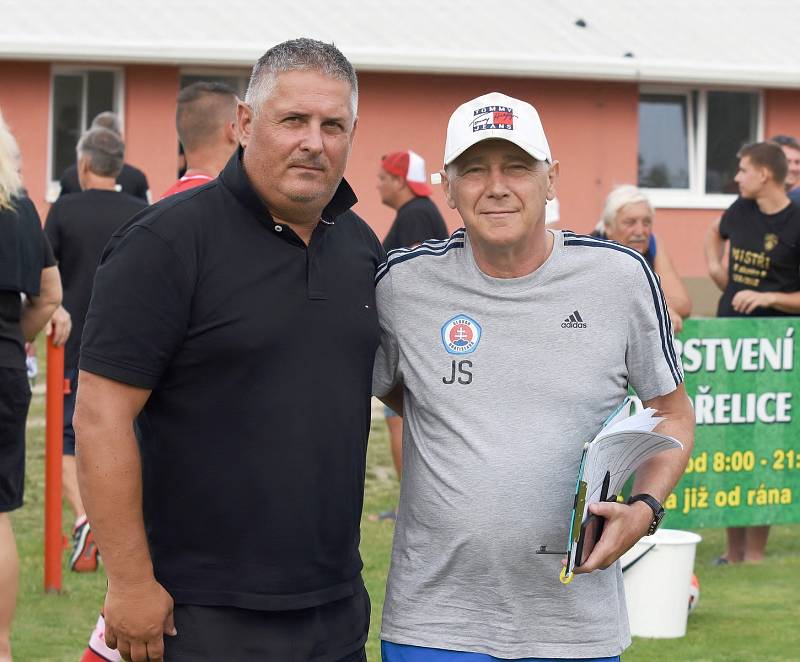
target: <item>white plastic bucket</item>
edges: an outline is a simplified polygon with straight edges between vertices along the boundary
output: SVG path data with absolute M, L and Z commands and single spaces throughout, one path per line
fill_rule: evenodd
M 679 530 L 661 529 L 652 536 L 644 537 L 619 559 L 623 575 L 631 633 L 635 636 L 658 638 L 675 638 L 684 636 L 686 632 L 690 583 L 693 572 L 696 547 L 702 538 L 695 533 Z

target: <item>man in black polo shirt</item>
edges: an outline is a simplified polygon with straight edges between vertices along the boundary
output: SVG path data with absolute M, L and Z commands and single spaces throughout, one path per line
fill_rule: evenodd
M 118 190 L 138 198 L 149 204 L 150 200 L 149 187 L 145 174 L 137 168 L 124 162 L 122 167 L 116 178 L 115 184 L 119 186 Z M 60 196 L 81 192 L 81 187 L 78 175 L 78 167 L 77 163 L 66 168 L 60 177 Z M 122 139 L 121 129 L 117 115 L 109 111 L 98 114 L 93 120 L 90 129 L 99 128 L 105 128 L 114 132 Z
M 363 660 L 369 620 L 369 601 L 360 576 L 359 539 L 373 360 L 379 337 L 372 280 L 384 252 L 370 228 L 350 210 L 357 198 L 342 178 L 356 125 L 357 83 L 352 66 L 334 46 L 300 38 L 273 47 L 255 64 L 245 102 L 238 105 L 237 128 L 242 147 L 213 183 L 154 204 L 114 236 L 98 270 L 81 350 L 80 383 L 75 420 L 81 490 L 107 570 L 106 641 L 128 660 L 212 660 Z
M 147 205 L 140 199 L 116 190 L 116 179 L 122 167 L 124 155 L 124 144 L 118 134 L 106 128 L 94 128 L 82 136 L 78 144 L 78 174 L 83 191 L 61 197 L 50 207 L 45 226 L 45 230 L 58 262 L 64 293 L 62 306 L 55 313 L 52 320 L 56 333 L 71 321 L 72 328 L 65 346 L 65 377 L 70 383 L 70 389 L 64 398 L 64 455 L 62 469 L 63 493 L 74 514 L 73 549 L 70 559 L 70 568 L 78 573 L 97 570 L 97 552 L 78 488 L 75 458 L 75 438 L 72 422 L 74 407 L 81 335 L 91 296 L 94 276 L 104 248 L 115 231 Z

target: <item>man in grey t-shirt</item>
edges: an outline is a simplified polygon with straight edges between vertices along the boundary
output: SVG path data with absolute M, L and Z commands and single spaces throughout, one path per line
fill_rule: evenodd
M 652 272 L 639 253 L 611 242 L 544 228 L 545 201 L 554 197 L 558 171 L 535 108 L 521 101 L 494 92 L 461 105 L 449 120 L 443 182 L 449 206 L 459 211 L 466 227 L 444 240 L 393 253 L 376 275 L 377 301 L 383 335 L 374 373 L 374 393 L 405 412 L 404 474 L 381 632 L 384 661 L 457 660 L 468 652 L 471 660 L 564 658 L 615 659 L 630 642 L 621 574 L 616 560 L 659 521 L 662 502 L 682 474 L 693 443 L 694 418 L 672 342 L 672 333 L 662 292 Z M 542 543 L 556 549 L 565 543 L 581 449 L 625 396 L 629 386 L 665 419 L 657 430 L 683 441 L 684 450 L 664 452 L 639 468 L 634 487 L 634 502 L 594 504 L 591 511 L 606 518 L 604 534 L 570 586 L 559 583 L 560 557 L 535 554 Z

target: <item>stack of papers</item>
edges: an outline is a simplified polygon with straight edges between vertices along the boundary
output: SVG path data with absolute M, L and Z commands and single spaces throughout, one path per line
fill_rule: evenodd
M 590 541 L 581 541 L 582 525 L 588 522 L 588 508 L 594 502 L 615 500 L 632 473 L 649 458 L 663 451 L 683 447 L 679 441 L 671 437 L 652 432 L 663 419 L 657 416 L 654 409 L 648 408 L 631 416 L 635 401 L 629 396 L 608 419 L 594 439 L 584 445 L 576 486 L 574 505 L 571 515 L 567 548 L 567 563 L 561 574 L 561 582 L 568 583 L 572 578 L 574 568 L 578 562 L 577 548 Z

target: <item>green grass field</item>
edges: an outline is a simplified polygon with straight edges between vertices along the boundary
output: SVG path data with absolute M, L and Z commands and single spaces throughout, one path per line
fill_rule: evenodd
M 704 540 L 698 549 L 695 571 L 701 583 L 701 601 L 689 620 L 687 637 L 675 640 L 636 640 L 622 658 L 627 662 L 671 662 L 679 660 L 733 662 L 800 661 L 800 526 L 773 527 L 766 562 L 759 566 L 713 567 L 709 562 L 722 551 L 723 530 L 700 530 Z M 12 514 L 21 560 L 21 587 L 12 639 L 15 662 L 77 662 L 102 604 L 105 586 L 105 574 L 77 575 L 65 568 L 62 594 L 45 595 L 43 588 L 44 400 L 44 395 L 34 395 L 28 429 L 28 457 L 25 507 Z M 364 560 L 364 577 L 373 603 L 368 655 L 370 662 L 380 660 L 378 634 L 393 527 L 389 522 L 368 522 L 366 514 L 390 508 L 397 499 L 398 487 L 391 464 L 384 421 L 374 420 L 369 449 L 361 552 Z M 71 516 L 64 511 L 65 531 L 71 523 Z

